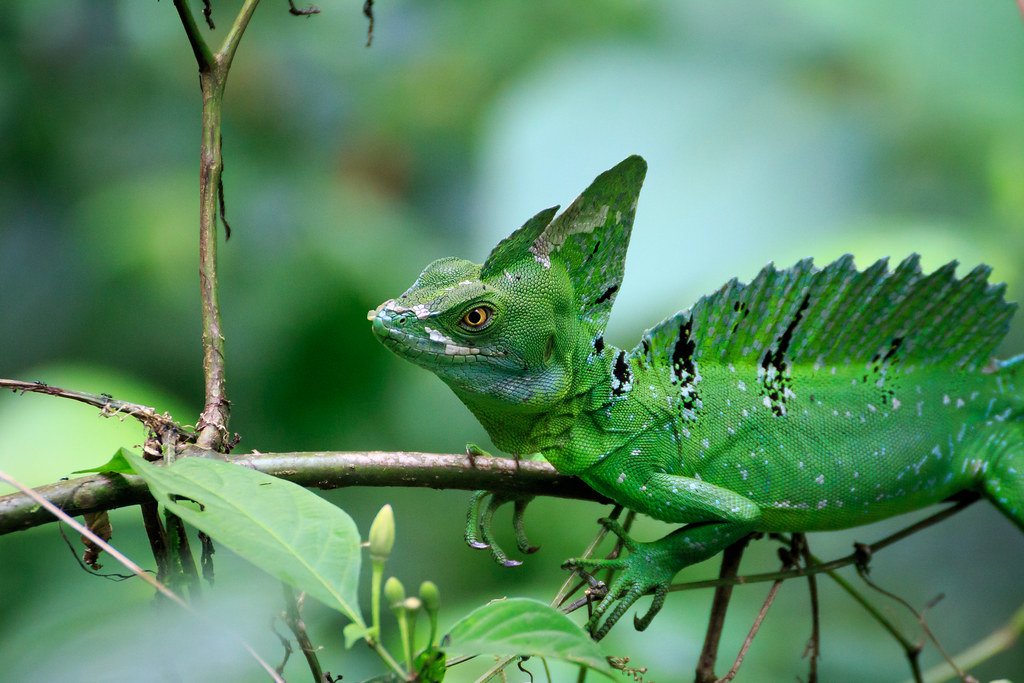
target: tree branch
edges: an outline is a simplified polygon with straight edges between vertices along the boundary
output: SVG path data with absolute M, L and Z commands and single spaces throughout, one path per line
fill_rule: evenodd
M 217 61 L 223 70 L 225 78 L 243 34 L 260 0 L 246 0 L 235 20 L 217 56 Z
M 737 585 L 789 579 L 826 572 L 861 562 L 864 557 L 864 553 L 859 550 L 844 557 L 825 563 L 784 571 L 716 579 L 674 584 L 669 588 L 670 592 L 698 589 L 726 585 Z M 888 536 L 871 545 L 865 544 L 860 547 L 868 553 L 874 553 L 928 527 L 938 523 L 959 512 L 980 499 L 980 495 L 970 492 L 965 492 L 957 496 L 954 504 L 918 522 Z
M 173 4 L 178 13 L 188 38 L 201 73 L 208 72 L 212 69 L 214 62 L 213 56 L 198 26 L 186 0 L 173 0 Z
M 99 408 L 104 417 L 126 415 L 137 419 L 152 431 L 160 431 L 164 429 L 170 429 L 179 434 L 186 434 L 185 430 L 173 420 L 168 413 L 157 413 L 155 408 L 139 404 L 122 401 L 105 394 L 96 394 L 65 389 L 38 382 L 30 382 L 8 379 L 0 379 L 0 389 L 9 389 L 13 392 L 27 393 L 25 392 L 38 393 L 70 399 Z
M 411 452 L 334 452 L 256 453 L 226 457 L 210 451 L 187 449 L 185 454 L 221 458 L 304 486 L 325 489 L 353 486 L 393 486 L 472 490 L 485 489 L 528 495 L 544 495 L 609 503 L 577 478 L 557 474 L 549 464 L 537 461 L 516 461 L 505 458 L 486 458 Z M 138 504 L 151 499 L 142 478 L 130 475 L 100 474 L 58 482 L 38 488 L 38 493 L 70 515 L 75 515 Z M 15 493 L 0 497 L 0 535 L 41 525 L 53 521 L 53 517 L 24 494 Z

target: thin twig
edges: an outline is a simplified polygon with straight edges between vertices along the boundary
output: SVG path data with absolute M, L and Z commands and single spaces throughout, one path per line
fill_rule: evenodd
M 288 0 L 289 8 L 289 13 L 295 16 L 309 16 L 319 14 L 321 10 L 315 5 L 310 5 L 305 8 L 299 8 L 295 5 L 294 0 Z
M 846 592 L 899 643 L 904 652 L 911 670 L 914 683 L 923 683 L 920 667 L 919 656 L 922 649 L 922 643 L 912 642 L 876 607 L 858 590 L 835 570 L 829 570 L 824 573 Z M 820 560 L 811 553 L 811 559 L 814 564 L 820 564 Z
M 812 632 L 804 653 L 805 657 L 809 656 L 809 666 L 808 683 L 817 683 L 818 678 L 817 671 L 817 663 L 820 656 L 820 618 L 819 599 L 815 574 L 809 574 L 807 578 L 811 606 L 812 624 Z M 800 552 L 800 556 L 807 568 L 815 564 L 814 559 L 810 552 L 805 533 L 794 534 Z
M 717 678 L 714 672 L 718 649 L 728 607 L 734 586 L 730 583 L 716 586 L 708 622 L 707 632 L 698 662 L 695 683 L 712 683 Z M 736 577 L 741 560 L 750 537 L 747 536 L 727 547 L 723 553 L 719 579 L 730 579 Z
M 34 382 L 0 378 L 0 388 L 22 393 L 37 393 L 74 400 L 100 409 L 102 417 L 116 417 L 127 416 L 140 420 L 149 430 L 173 429 L 184 437 L 191 438 L 187 430 L 173 420 L 168 413 L 158 413 L 154 407 L 118 400 L 106 394 L 96 394 L 60 388 L 41 382 Z
M 931 641 L 947 664 L 954 669 L 963 683 L 978 683 L 977 679 L 963 671 L 946 651 L 930 628 L 923 613 L 915 608 L 905 599 L 883 588 L 869 578 L 867 564 L 857 563 L 857 571 L 863 581 L 869 586 L 877 591 L 902 605 L 914 615 L 927 638 Z
M 697 581 L 671 585 L 668 591 L 673 592 L 706 588 L 721 585 L 738 585 L 791 579 L 829 571 L 856 564 L 862 558 L 858 551 L 838 559 L 810 567 L 802 567 L 791 570 L 743 576 L 738 576 L 732 579 L 720 579 Z M 924 529 L 934 525 L 961 511 L 978 500 L 979 496 L 972 494 L 961 498 L 954 504 L 926 518 L 872 544 L 862 546 L 874 553 Z
M 210 71 L 214 64 L 214 58 L 205 40 L 202 35 L 189 6 L 187 0 L 173 0 L 173 4 L 179 15 L 201 73 Z
M 225 77 L 236 52 L 241 39 L 260 0 L 245 0 L 222 46 L 217 55 L 217 59 Z
M 953 657 L 959 668 L 964 669 L 970 669 L 1013 646 L 1024 632 L 1024 606 L 1020 606 L 1006 624 L 965 650 Z M 924 676 L 925 683 L 943 683 L 957 675 L 946 663 L 940 663 L 926 672 Z
M 285 603 L 284 621 L 294 635 L 306 659 L 315 683 L 321 683 L 323 679 L 322 668 L 318 659 L 317 650 L 309 637 L 305 623 L 301 616 L 301 609 L 306 593 L 301 593 L 297 596 L 291 586 L 282 582 L 282 586 Z
M 58 519 L 71 526 L 82 535 L 87 536 L 113 558 L 171 601 L 191 614 L 205 618 L 194 610 L 176 594 L 115 548 L 40 495 L 3 471 L 0 471 L 0 479 L 20 490 Z M 256 653 L 249 644 L 239 638 L 240 643 L 271 677 L 276 683 L 285 683 L 275 670 Z
M 773 584 L 735 660 L 732 666 L 725 676 L 719 679 L 714 683 L 728 683 L 734 679 L 760 627 L 782 584 L 785 579 L 776 579 Z M 793 555 L 779 551 L 783 556 L 783 570 L 793 565 Z
M 371 47 L 374 33 L 374 9 L 373 11 L 374 0 L 365 0 L 363 7 L 363 14 L 368 20 L 367 37 L 367 41 L 365 45 L 367 48 Z
M 170 571 L 170 562 L 168 548 L 168 541 L 165 529 L 159 517 L 158 506 L 155 501 L 150 500 L 140 505 L 144 526 L 154 557 L 157 568 L 157 580 L 166 581 Z

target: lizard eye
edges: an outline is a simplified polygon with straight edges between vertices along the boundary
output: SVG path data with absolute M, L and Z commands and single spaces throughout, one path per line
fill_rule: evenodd
M 481 330 L 490 323 L 494 310 L 486 306 L 476 306 L 464 314 L 458 323 L 464 328 L 473 331 Z

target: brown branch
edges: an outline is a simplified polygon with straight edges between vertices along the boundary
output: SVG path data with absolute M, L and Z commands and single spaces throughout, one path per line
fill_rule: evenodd
M 716 586 L 704 642 L 697 666 L 695 683 L 713 683 L 717 678 L 714 671 L 721 636 L 724 626 L 726 614 L 734 586 L 729 583 Z M 741 558 L 751 537 L 747 536 L 726 548 L 723 555 L 719 579 L 731 579 L 737 576 Z
M 317 649 L 313 644 L 308 634 L 306 626 L 301 614 L 302 605 L 305 599 L 305 593 L 296 594 L 292 587 L 282 582 L 282 586 L 285 603 L 285 611 L 282 619 L 292 632 L 305 657 L 314 681 L 321 683 L 324 678 L 321 665 L 317 655 Z
M 779 589 L 785 579 L 776 579 L 771 587 L 767 596 L 732 666 L 725 676 L 719 679 L 714 683 L 728 683 L 734 679 L 748 651 L 766 616 L 768 610 L 773 603 Z M 780 549 L 779 553 L 783 560 L 783 570 L 793 566 L 797 555 L 790 550 Z
M 808 683 L 817 683 L 818 679 L 817 670 L 817 661 L 820 657 L 820 612 L 818 591 L 816 577 L 813 573 L 807 576 L 812 618 L 812 633 L 804 652 L 805 657 L 809 656 L 809 666 Z M 794 534 L 800 556 L 806 568 L 815 565 L 813 556 L 810 552 L 805 533 Z
M 449 455 L 406 452 L 327 452 L 246 454 L 226 457 L 207 451 L 192 449 L 185 454 L 221 458 L 304 486 L 325 489 L 353 486 L 393 486 L 472 490 L 486 489 L 528 495 L 544 495 L 602 502 L 608 502 L 578 479 L 556 473 L 550 465 L 541 461 L 516 462 L 505 458 L 475 458 L 473 463 L 466 455 Z M 152 499 L 140 477 L 111 474 L 99 474 L 54 483 L 37 489 L 42 496 L 69 514 L 74 515 L 138 504 Z M 14 493 L 0 497 L 0 535 L 49 523 L 53 518 L 24 494 Z
M 65 389 L 38 382 L 31 382 L 8 379 L 0 379 L 0 388 L 22 393 L 37 393 L 69 399 L 99 408 L 103 417 L 130 416 L 142 422 L 149 430 L 156 431 L 170 429 L 181 435 L 187 435 L 187 431 L 175 422 L 168 413 L 158 413 L 154 407 L 122 401 L 105 394 L 96 394 Z

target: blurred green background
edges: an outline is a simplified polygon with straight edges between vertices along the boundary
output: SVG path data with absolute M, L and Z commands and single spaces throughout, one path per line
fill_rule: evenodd
M 482 429 L 439 381 L 388 353 L 371 336 L 365 312 L 406 288 L 427 261 L 450 254 L 481 260 L 493 244 L 540 208 L 569 201 L 598 173 L 632 152 L 646 156 L 650 167 L 609 340 L 631 348 L 641 331 L 733 276 L 749 279 L 768 260 L 785 266 L 806 255 L 824 262 L 851 251 L 861 264 L 920 251 L 928 270 L 956 257 L 966 269 L 987 261 L 1014 301 L 1024 294 L 1024 28 L 1014 3 L 924 0 L 809 3 L 720 1 L 435 3 L 378 0 L 373 48 L 367 50 L 360 2 L 325 2 L 316 18 L 291 17 L 284 2 L 263 3 L 242 43 L 228 86 L 224 126 L 225 186 L 233 236 L 220 253 L 228 386 L 240 450 L 389 449 L 458 452 L 467 441 L 487 443 Z M 188 423 L 202 406 L 197 260 L 199 97 L 195 64 L 171 2 L 40 0 L 6 6 L 0 24 L 0 376 L 42 381 L 158 406 Z M 54 525 L 0 538 L 0 679 L 14 681 L 263 680 L 224 629 L 151 607 L 151 594 L 136 581 L 115 584 L 78 570 Z M 395 505 L 399 537 L 391 570 L 411 589 L 429 577 L 441 587 L 444 626 L 491 598 L 510 594 L 550 599 L 563 578 L 558 564 L 587 545 L 604 508 L 556 500 L 538 500 L 527 514 L 528 530 L 544 549 L 516 570 L 501 569 L 460 542 L 466 493 L 349 488 L 324 494 L 351 513 L 363 531 L 384 502 Z M 957 652 L 996 628 L 1024 601 L 1024 537 L 988 506 L 982 504 L 875 557 L 874 578 L 918 606 L 946 594 L 927 615 L 946 648 Z M 47 397 L 0 395 L 0 467 L 36 486 L 106 460 L 118 447 L 142 441 L 137 425 L 98 418 L 93 409 Z M 823 681 L 900 681 L 909 673 L 898 646 L 847 597 L 823 581 Z M 677 593 L 644 635 L 624 623 L 602 644 L 608 654 L 627 655 L 656 682 L 690 680 L 704 633 L 710 592 Z M 282 652 L 267 623 L 279 606 L 277 585 L 224 551 L 206 604 L 220 622 L 244 634 L 272 661 Z M 810 629 L 805 585 L 787 583 L 740 672 L 739 681 L 790 681 L 807 674 L 802 652 Z M 341 650 L 342 620 L 313 605 L 307 615 L 327 669 L 354 682 L 384 669 L 368 652 Z M 721 652 L 725 671 L 767 590 L 761 585 L 738 589 Z M 908 523 L 904 520 L 810 539 L 818 556 L 837 556 Z M 145 565 L 148 551 L 135 509 L 116 512 L 114 542 Z M 1024 647 L 1019 646 L 976 669 L 979 677 L 1024 679 Z M 765 541 L 747 554 L 744 571 L 774 570 L 774 549 Z M 240 3 L 213 1 L 219 43 Z M 880 597 L 882 609 L 916 638 L 914 619 Z M 1024 351 L 1023 317 L 1005 342 L 1005 355 Z M 452 670 L 450 681 L 472 680 L 488 663 L 474 662 Z M 703 579 L 718 571 L 713 561 L 681 575 Z M 296 656 L 285 671 L 295 681 L 309 676 Z M 637 528 L 642 538 L 662 531 L 647 521 Z

